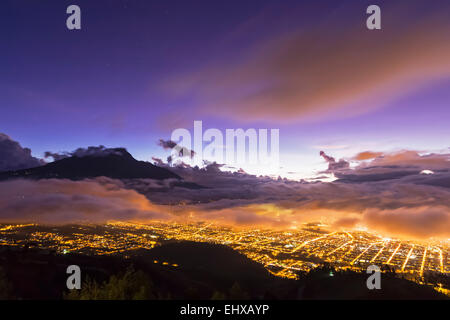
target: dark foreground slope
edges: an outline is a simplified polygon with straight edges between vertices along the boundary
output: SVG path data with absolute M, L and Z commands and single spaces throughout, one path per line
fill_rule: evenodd
M 225 246 L 186 242 L 168 244 L 154 249 L 134 251 L 115 256 L 93 256 L 73 254 L 60 255 L 44 250 L 25 249 L 0 247 L 0 268 L 4 274 L 4 280 L 10 284 L 9 297 L 16 299 L 61 299 L 69 292 L 66 288 L 66 268 L 70 265 L 78 265 L 82 271 L 82 284 L 93 280 L 99 284 L 109 281 L 112 276 L 120 278 L 131 268 L 136 271 L 141 271 L 151 282 L 151 298 L 168 299 L 211 299 L 216 293 L 216 297 L 251 298 L 262 298 L 266 290 L 270 289 L 267 285 L 280 282 L 285 283 L 284 279 L 277 279 L 271 275 L 260 265 L 231 249 Z M 2 286 L 1 273 L 0 275 L 0 287 Z M 228 294 L 233 287 L 232 295 Z
M 400 274 L 396 274 L 392 272 L 381 274 L 381 290 L 368 290 L 366 282 L 369 275 L 364 272 L 344 271 L 337 271 L 328 267 L 320 267 L 300 276 L 299 282 L 301 285 L 299 295 L 304 299 L 316 300 L 320 299 L 345 300 L 415 300 L 442 299 L 449 299 L 444 295 L 439 293 L 429 286 L 421 285 L 402 278 Z
M 134 179 L 138 178 L 147 179 L 155 179 L 160 180 L 172 178 L 177 179 L 181 179 L 178 175 L 164 168 L 159 167 L 147 162 L 135 160 L 125 149 L 120 148 L 110 149 L 116 152 L 101 156 L 97 155 L 85 156 L 81 157 L 73 156 L 49 163 L 43 166 L 22 170 L 6 172 L 0 173 L 0 180 L 5 180 L 15 178 L 46 179 L 56 178 L 76 180 L 103 176 L 118 179 Z
M 153 249 L 128 252 L 123 255 L 111 256 L 91 256 L 71 254 L 61 255 L 41 250 L 27 250 L 15 248 L 0 248 L 0 280 L 1 298 L 20 299 L 68 299 L 91 298 L 128 299 L 136 298 L 153 299 L 315 299 L 445 299 L 446 297 L 429 288 L 389 275 L 382 275 L 382 290 L 368 290 L 365 286 L 367 275 L 353 272 L 347 273 L 335 272 L 333 277 L 329 277 L 329 270 L 319 269 L 302 276 L 300 280 L 290 280 L 277 278 L 268 273 L 263 267 L 231 249 L 224 246 L 200 243 L 178 242 L 164 245 Z M 66 267 L 74 264 L 80 266 L 82 273 L 82 290 L 70 294 L 66 287 Z

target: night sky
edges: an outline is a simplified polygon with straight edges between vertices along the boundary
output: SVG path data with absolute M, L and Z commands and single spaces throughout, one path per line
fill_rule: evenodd
M 310 176 L 328 166 L 318 154 L 320 150 L 348 159 L 363 151 L 389 152 L 399 150 L 415 150 L 421 152 L 448 152 L 450 84 L 450 26 L 448 1 L 377 1 L 382 13 L 382 30 L 369 31 L 366 27 L 366 8 L 374 1 L 137 1 L 88 1 L 2 0 L 0 15 L 0 36 L 2 43 L 0 54 L 0 131 L 32 150 L 34 156 L 42 158 L 45 151 L 71 151 L 79 147 L 103 145 L 110 147 L 126 147 L 137 159 L 150 160 L 152 156 L 165 159 L 168 153 L 157 145 L 158 138 L 169 139 L 172 130 L 181 127 L 192 129 L 194 120 L 202 120 L 205 128 L 280 128 L 282 175 L 296 178 Z M 70 31 L 66 28 L 66 7 L 71 4 L 80 5 L 82 14 L 82 30 Z

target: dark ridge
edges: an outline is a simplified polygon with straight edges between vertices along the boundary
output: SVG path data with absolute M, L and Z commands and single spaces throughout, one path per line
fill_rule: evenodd
M 209 299 L 215 291 L 226 292 L 237 282 L 252 298 L 260 298 L 270 291 L 273 286 L 285 283 L 285 279 L 278 279 L 267 271 L 262 265 L 252 260 L 240 253 L 227 246 L 216 244 L 185 241 L 175 241 L 149 250 L 138 250 L 130 254 L 138 261 L 144 262 L 146 264 L 152 264 L 156 260 L 160 264 L 164 262 L 171 264 L 175 263 L 179 266 L 176 269 L 185 281 L 193 282 L 198 284 L 196 291 L 204 293 L 199 295 L 195 295 L 191 298 L 198 298 Z
M 0 174 L 0 180 L 5 180 L 15 178 L 42 179 L 48 179 L 52 178 L 78 180 L 103 176 L 116 179 L 135 179 L 139 178 L 146 179 L 155 179 L 160 180 L 173 178 L 182 180 L 179 176 L 167 169 L 159 167 L 147 162 L 135 160 L 124 148 L 111 149 L 116 152 L 104 155 L 86 156 L 83 157 L 73 156 L 49 163 L 43 166 L 23 170 L 4 172 Z
M 194 270 L 201 271 L 204 275 L 211 274 L 220 275 L 221 280 L 228 280 L 230 285 L 237 281 L 251 285 L 255 281 L 268 280 L 273 277 L 262 265 L 250 259 L 244 255 L 224 245 L 199 242 L 183 241 L 175 241 L 154 248 L 150 250 L 140 252 L 138 251 L 134 253 L 152 261 L 156 260 L 179 264 L 185 270 Z

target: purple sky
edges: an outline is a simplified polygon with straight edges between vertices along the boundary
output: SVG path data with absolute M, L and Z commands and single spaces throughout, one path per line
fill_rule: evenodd
M 306 176 L 326 168 L 327 164 L 317 155 L 322 149 L 338 158 L 351 156 L 362 151 L 390 151 L 402 149 L 439 152 L 449 149 L 450 53 L 449 19 L 450 5 L 449 1 L 376 1 L 382 11 L 382 30 L 368 31 L 365 25 L 365 10 L 372 1 L 218 1 L 62 1 L 39 1 L 5 0 L 0 13 L 0 36 L 3 40 L 0 63 L 0 131 L 30 148 L 35 156 L 42 157 L 45 151 L 69 151 L 90 145 L 123 146 L 139 159 L 151 160 L 151 156 L 165 158 L 168 154 L 155 143 L 161 138 L 168 139 L 172 130 L 182 126 L 192 130 L 193 120 L 202 120 L 205 128 L 280 128 L 280 158 L 283 173 L 297 171 L 296 177 Z M 66 7 L 77 3 L 82 9 L 82 31 L 70 31 L 65 28 Z

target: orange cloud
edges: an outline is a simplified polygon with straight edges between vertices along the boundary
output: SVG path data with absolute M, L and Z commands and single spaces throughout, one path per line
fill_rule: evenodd
M 122 188 L 108 179 L 76 181 L 50 179 L 37 181 L 31 180 L 17 180 L 0 182 L 0 221 L 7 222 L 65 223 L 80 223 L 84 222 L 95 223 L 101 223 L 112 220 L 132 221 L 137 220 L 142 221 L 154 219 L 165 219 L 169 217 L 160 206 L 154 205 L 143 196 L 135 191 Z
M 359 222 L 360 224 L 360 220 L 359 218 L 351 217 L 345 217 L 337 220 L 333 223 L 333 227 L 352 228 L 358 224 Z
M 410 237 L 417 238 L 427 238 L 431 237 L 450 238 L 450 212 L 448 208 L 444 207 L 431 207 L 423 206 L 415 208 L 401 208 L 393 210 L 368 210 L 363 216 L 364 223 L 369 227 L 389 235 Z
M 376 158 L 381 156 L 384 154 L 381 152 L 376 152 L 367 151 L 359 153 L 352 159 L 357 160 L 367 160 Z
M 404 8 L 392 7 L 383 11 L 383 21 L 388 31 L 372 32 L 367 30 L 359 15 L 342 22 L 343 17 L 338 15 L 331 16 L 310 27 L 294 30 L 288 34 L 279 34 L 263 39 L 231 63 L 227 61 L 216 61 L 213 65 L 189 74 L 181 75 L 165 84 L 170 95 L 187 95 L 196 99 L 201 112 L 238 119 L 293 121 L 320 118 L 325 116 L 344 117 L 364 113 L 383 106 L 394 98 L 429 82 L 450 75 L 450 36 L 442 30 L 449 30 L 450 22 L 444 12 L 448 12 L 449 8 L 436 12 L 422 11 L 420 17 L 410 18 L 404 16 Z
M 368 160 L 370 156 L 375 159 L 365 166 L 376 166 L 399 165 L 405 167 L 409 166 L 413 166 L 425 169 L 441 169 L 450 167 L 450 154 L 425 154 L 421 155 L 419 152 L 411 150 L 404 150 L 398 152 L 384 153 L 366 152 L 360 153 L 354 158 L 360 158 L 356 160 L 365 160 L 361 158 L 366 157 Z M 373 155 L 377 155 L 376 157 Z

